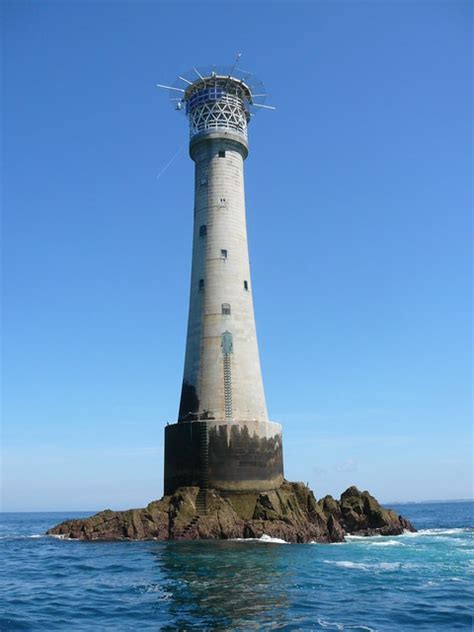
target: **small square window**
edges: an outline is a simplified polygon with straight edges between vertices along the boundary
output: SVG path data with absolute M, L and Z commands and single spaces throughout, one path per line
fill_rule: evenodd
M 218 154 L 219 158 L 225 158 L 226 154 L 225 150 L 219 150 Z
M 226 303 L 223 303 L 222 306 L 222 315 L 230 315 L 231 313 L 231 308 L 230 304 Z
M 207 225 L 201 225 L 199 229 L 199 233 L 200 237 L 206 236 L 207 234 Z
M 204 279 L 200 279 L 199 282 L 199 290 L 203 290 L 204 288 Z
M 244 280 L 244 290 L 248 291 L 249 287 L 248 285 L 248 281 L 246 280 Z
M 228 253 L 229 252 L 225 249 L 221 249 L 221 258 L 226 259 L 227 259 Z
M 227 199 L 224 197 L 220 197 L 219 200 L 219 205 L 220 207 L 224 207 L 227 206 Z

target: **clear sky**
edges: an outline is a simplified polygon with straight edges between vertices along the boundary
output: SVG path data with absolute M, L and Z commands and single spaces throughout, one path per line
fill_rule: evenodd
M 310 483 L 317 496 L 340 493 L 352 483 L 369 490 L 383 501 L 466 498 L 471 496 L 470 319 L 470 252 L 472 81 L 472 7 L 468 1 L 332 2 L 69 2 L 3 1 L 3 257 L 3 510 L 91 510 L 142 505 L 162 494 L 163 426 L 176 420 L 183 369 L 191 256 L 193 165 L 187 154 L 187 121 L 172 109 L 156 82 L 167 83 L 194 65 L 228 64 L 242 51 L 241 67 L 260 75 L 277 110 L 259 112 L 250 125 L 250 155 L 246 163 L 246 195 L 253 288 L 263 373 L 270 419 L 284 423 L 285 477 Z

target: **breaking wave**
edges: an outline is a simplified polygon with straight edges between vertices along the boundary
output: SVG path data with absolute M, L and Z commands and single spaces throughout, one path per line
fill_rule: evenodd
M 260 538 L 238 538 L 232 539 L 232 541 L 245 542 L 255 542 L 264 543 L 285 544 L 289 544 L 289 542 L 279 538 L 272 537 L 264 533 Z
M 368 571 L 380 570 L 381 571 L 393 571 L 398 570 L 402 567 L 400 562 L 391 562 L 369 563 L 357 562 L 345 560 L 337 561 L 328 560 L 324 560 L 325 564 L 330 564 L 340 568 L 353 569 Z
M 0 536 L 0 540 L 16 540 L 35 539 L 45 537 L 44 534 L 19 535 L 15 535 L 14 534 L 10 535 L 2 535 Z

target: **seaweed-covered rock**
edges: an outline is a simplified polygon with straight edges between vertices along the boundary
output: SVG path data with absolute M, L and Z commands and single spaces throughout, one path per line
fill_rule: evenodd
M 390 510 L 385 509 L 367 491 L 361 492 L 355 487 L 348 488 L 338 501 L 327 495 L 318 502 L 310 489 L 304 484 L 285 481 L 279 489 L 266 492 L 244 492 L 224 495 L 216 490 L 201 490 L 197 487 L 178 488 L 174 494 L 152 502 L 145 508 L 117 512 L 106 510 L 85 519 L 68 520 L 48 530 L 47 534 L 71 539 L 92 540 L 147 540 L 151 539 L 166 540 L 257 538 L 264 534 L 291 542 L 343 542 L 345 534 L 370 535 L 397 535 L 406 530 L 415 530 L 409 521 Z
M 401 516 L 399 516 L 392 510 L 388 510 L 382 507 L 375 498 L 366 491 L 361 492 L 354 486 L 349 488 L 341 495 L 340 506 L 342 516 L 340 521 L 342 526 L 347 533 L 359 535 L 396 535 L 400 534 L 405 530 L 413 530 L 411 524 Z

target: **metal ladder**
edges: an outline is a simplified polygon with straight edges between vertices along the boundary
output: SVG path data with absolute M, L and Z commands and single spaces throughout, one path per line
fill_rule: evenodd
M 223 357 L 224 390 L 224 408 L 225 418 L 228 420 L 232 420 L 233 413 L 232 406 L 232 384 L 231 361 L 231 356 L 229 353 L 225 353 Z
M 232 420 L 233 415 L 232 404 L 232 385 L 231 362 L 231 355 L 233 352 L 233 340 L 232 333 L 227 330 L 221 335 L 221 347 L 223 355 L 223 367 L 224 389 L 224 412 L 226 420 Z
M 196 510 L 198 514 L 203 515 L 207 514 L 207 493 L 209 481 L 209 434 L 207 422 L 201 420 L 200 425 L 200 488 L 196 500 Z

